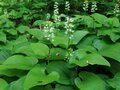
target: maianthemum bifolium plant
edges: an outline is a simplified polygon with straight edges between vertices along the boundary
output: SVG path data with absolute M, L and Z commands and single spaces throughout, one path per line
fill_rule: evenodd
M 0 0 L 0 90 L 120 90 L 120 28 L 120 1 L 118 0 L 68 0 L 20 0 Z

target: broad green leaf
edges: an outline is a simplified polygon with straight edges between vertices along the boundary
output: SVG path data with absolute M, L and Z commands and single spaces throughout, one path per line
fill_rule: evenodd
M 12 9 L 9 13 L 9 17 L 16 19 L 23 17 L 22 16 L 22 14 L 17 11 L 13 10 Z
M 89 32 L 87 31 L 76 31 L 73 35 L 73 37 L 70 42 L 70 44 L 78 44 L 79 41 L 86 36 Z
M 94 43 L 94 47 L 96 47 L 99 51 L 99 53 L 103 56 L 111 58 L 116 60 L 120 62 L 120 54 L 119 56 L 120 50 L 120 43 L 116 43 L 112 44 L 106 43 L 105 41 L 101 40 L 96 40 Z
M 69 61 L 71 63 L 69 64 L 74 64 L 82 67 L 87 66 L 90 64 L 91 65 L 96 65 L 94 64 L 101 65 L 110 66 L 110 63 L 103 57 L 97 52 L 95 52 L 91 49 L 93 48 L 86 50 L 79 49 L 73 53 L 73 54 Z
M 17 28 L 17 29 L 20 33 L 24 33 L 29 30 L 29 27 L 28 26 L 24 26 L 22 25 Z
M 88 16 L 82 16 L 82 22 L 90 28 L 101 27 L 102 27 L 102 25 L 98 23 L 96 23 L 92 17 Z
M 75 46 L 78 48 L 85 48 L 89 46 L 92 46 L 93 41 L 98 37 L 94 35 L 90 35 L 88 36 L 87 36 L 81 40 L 78 44 L 78 45 Z
M 21 47 L 15 50 L 17 51 L 14 52 L 18 53 L 22 53 L 25 54 L 29 56 L 33 56 L 38 58 L 41 59 L 42 59 L 48 56 L 49 54 L 49 47 L 46 45 L 42 43 L 31 43 L 30 45 L 26 45 Z
M 15 69 L 21 69 L 25 70 L 30 69 L 36 64 L 37 64 L 38 60 L 36 58 L 32 57 L 25 56 L 19 55 L 14 55 L 10 57 L 2 64 L 5 66 L 10 69 L 12 68 Z
M 115 17 L 107 19 L 109 20 L 108 24 L 109 22 L 110 27 L 119 27 L 120 25 L 119 19 Z
M 24 85 L 24 90 L 28 90 L 33 87 L 36 86 L 41 85 L 45 85 L 53 82 L 58 80 L 59 78 L 59 74 L 56 72 L 51 72 L 50 74 L 46 75 L 45 72 L 45 67 L 41 65 L 37 65 L 29 71 L 26 77 Z
M 79 77 L 75 79 L 75 83 L 77 87 L 81 90 L 106 90 L 106 82 L 105 84 L 104 79 L 103 81 L 100 77 L 93 73 L 89 72 L 88 72 L 83 71 L 79 73 Z
M 46 22 L 42 20 L 36 20 L 33 24 L 33 26 L 39 26 L 44 24 Z
M 30 46 L 34 54 L 40 56 L 42 58 L 47 57 L 49 53 L 49 47 L 47 45 L 40 43 L 32 43 Z
M 23 75 L 23 71 L 22 70 L 14 69 L 8 69 L 7 66 L 3 65 L 0 65 L 0 76 L 4 76 L 3 75 L 10 77 L 14 76 L 18 76 L 22 73 Z
M 24 84 L 25 77 L 26 76 L 22 77 L 17 80 L 10 83 L 5 89 L 6 90 L 24 90 L 23 84 Z
M 14 43 L 15 45 L 23 42 L 27 42 L 28 41 L 25 35 L 21 35 L 23 36 L 19 36 L 14 42 L 16 43 Z
M 93 27 L 94 23 L 94 20 L 89 16 L 82 16 L 82 20 L 84 24 L 85 24 L 89 27 Z
M 0 78 L 0 90 L 4 90 L 8 84 L 4 79 Z
M 51 48 L 50 50 L 49 57 L 46 58 L 49 60 L 64 60 L 66 56 L 67 52 L 68 51 L 60 48 Z
M 93 17 L 95 20 L 96 21 L 99 23 L 105 25 L 103 26 L 108 26 L 108 18 L 104 15 L 96 13 L 92 14 L 91 17 Z
M 71 84 L 72 77 L 73 79 L 75 74 L 75 73 L 73 69 L 71 70 L 69 70 L 68 64 L 66 62 L 62 61 L 52 61 L 54 62 L 50 62 L 47 67 L 48 74 L 49 73 L 50 73 L 54 71 L 59 73 L 60 77 L 58 81 L 57 79 L 57 82 L 63 84 L 67 85 Z M 59 64 L 59 65 L 58 66 L 58 64 Z
M 41 2 L 37 3 L 33 3 L 33 7 L 38 8 L 38 9 L 46 6 L 47 4 L 44 2 Z
M 0 53 L 0 64 L 2 64 L 6 59 L 12 55 L 12 51 L 8 50 L 1 50 Z
M 115 88 L 115 90 L 120 90 L 120 72 L 116 74 L 113 79 L 110 79 L 107 81 L 111 87 Z
M 8 50 L 12 51 L 13 49 L 13 42 L 9 41 L 7 41 L 7 43 L 3 46 L 1 46 L 1 49 Z
M 111 29 L 107 30 L 103 29 L 98 31 L 98 36 L 104 35 L 102 36 L 104 36 L 108 35 L 113 42 L 116 42 L 119 38 L 120 40 L 120 31 L 119 31 L 115 29 Z
M 4 24 L 3 27 L 6 28 L 11 28 L 12 27 L 13 28 L 15 24 L 13 23 L 15 22 L 13 22 L 8 19 L 7 19 Z
M 4 29 L 4 31 L 12 35 L 17 35 L 17 30 L 13 28 L 9 29 Z
M 60 85 L 56 85 L 55 90 L 75 90 L 72 86 L 68 86 Z
M 27 36 L 19 36 L 15 41 L 11 41 L 11 43 L 13 46 L 13 51 L 16 52 L 16 50 L 22 47 L 30 44 L 30 41 L 29 43 L 26 37 Z
M 52 40 L 52 44 L 55 46 L 59 46 L 64 48 L 68 48 L 69 44 L 69 38 L 67 34 L 66 36 L 64 32 L 59 33 L 61 32 L 59 32 L 55 37 L 53 42 Z
M 6 42 L 7 38 L 6 39 L 6 34 L 0 31 L 0 41 L 2 42 Z
M 42 40 L 44 36 L 43 35 L 43 31 L 39 29 L 35 28 L 31 29 L 30 28 L 27 32 L 32 35 L 39 40 Z

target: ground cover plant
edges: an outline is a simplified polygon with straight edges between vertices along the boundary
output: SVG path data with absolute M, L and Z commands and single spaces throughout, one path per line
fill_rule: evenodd
M 0 0 L 0 90 L 120 90 L 120 0 L 68 0 L 70 1 L 62 0 Z

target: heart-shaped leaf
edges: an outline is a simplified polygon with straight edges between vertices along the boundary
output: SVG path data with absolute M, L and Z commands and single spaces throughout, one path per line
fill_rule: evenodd
M 46 75 L 45 72 L 45 67 L 40 65 L 37 65 L 29 71 L 26 77 L 24 85 L 24 90 L 28 90 L 33 87 L 36 86 L 41 85 L 45 85 L 53 82 L 58 80 L 59 78 L 59 74 L 56 72 L 51 72 L 50 74 Z
M 36 63 L 37 65 L 38 60 L 36 58 L 32 57 L 29 57 L 25 56 L 27 57 L 20 55 L 15 55 L 10 57 L 2 64 L 5 66 L 10 69 L 12 68 L 17 69 L 23 69 L 24 70 L 32 68 Z
M 71 81 L 75 74 L 75 71 L 73 70 L 74 71 L 70 70 L 69 71 L 68 64 L 63 61 L 53 61 L 55 62 L 50 62 L 47 67 L 48 74 L 49 73 L 50 73 L 54 71 L 59 73 L 60 77 L 58 81 L 57 79 L 57 82 L 63 84 L 67 85 L 71 84 Z M 59 66 L 58 64 L 59 62 Z
M 120 43 L 111 44 L 104 42 L 106 41 L 100 40 L 96 40 L 94 43 L 94 47 L 96 47 L 98 49 L 100 54 L 106 57 L 108 57 L 116 60 L 120 62 L 120 54 L 119 56 L 120 50 Z
M 103 57 L 97 52 L 91 52 L 88 50 L 89 51 L 78 49 L 80 50 L 75 51 L 69 61 L 72 65 L 73 64 L 84 67 L 85 66 L 89 65 L 89 64 L 93 65 L 98 64 L 96 65 L 101 65 L 110 66 L 110 63 Z
M 96 74 L 89 72 L 85 72 L 83 71 L 79 73 L 79 77 L 75 79 L 75 83 L 77 87 L 81 90 L 106 90 L 106 83 L 103 81 L 105 80 L 103 80 L 98 76 Z

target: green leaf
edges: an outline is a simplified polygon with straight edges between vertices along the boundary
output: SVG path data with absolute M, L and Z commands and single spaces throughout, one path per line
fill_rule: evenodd
M 0 64 L 2 64 L 6 59 L 12 55 L 12 51 L 8 50 L 1 50 L 0 53 Z
M 101 14 L 95 13 L 91 15 L 95 20 L 96 21 L 99 23 L 105 25 L 103 26 L 108 26 L 108 18 L 105 16 Z
M 21 53 L 25 54 L 29 56 L 33 56 L 38 58 L 41 59 L 42 59 L 48 56 L 49 54 L 49 47 L 46 45 L 42 43 L 31 43 L 30 45 L 26 45 L 17 49 L 16 48 L 16 53 Z
M 93 27 L 94 23 L 94 20 L 89 16 L 82 16 L 82 20 L 84 24 L 85 24 L 89 27 Z
M 78 44 L 78 45 L 75 46 L 78 48 L 85 48 L 89 46 L 92 46 L 93 42 L 97 37 L 96 35 L 90 35 L 88 36 L 87 36 L 81 40 Z
M 88 48 L 88 50 L 85 50 L 79 49 L 74 52 L 73 53 L 73 54 L 69 61 L 71 63 L 69 64 L 74 64 L 82 67 L 87 66 L 90 64 L 91 65 L 96 65 L 94 64 L 101 65 L 110 66 L 110 63 L 103 57 L 97 52 L 93 51 L 95 50 L 91 48 Z
M 103 29 L 98 31 L 98 36 L 104 35 L 102 36 L 104 36 L 108 35 L 113 42 L 116 42 L 119 38 L 120 40 L 120 32 L 118 30 L 114 29 L 111 29 L 107 30 Z
M 109 20 L 108 24 L 109 22 L 110 27 L 119 27 L 120 25 L 119 19 L 115 17 L 107 19 Z
M 32 57 L 29 57 L 25 56 L 27 57 L 20 55 L 14 55 L 10 57 L 2 64 L 5 66 L 10 69 L 12 68 L 15 69 L 19 69 L 26 70 L 31 69 L 36 63 L 37 65 L 38 60 L 36 58 Z
M 55 90 L 76 90 L 71 86 L 66 86 L 60 85 L 56 85 Z
M 4 31 L 12 35 L 17 35 L 17 30 L 13 28 L 11 29 L 4 29 Z
M 0 78 L 0 90 L 4 90 L 8 84 L 4 79 Z
M 61 60 L 65 59 L 67 52 L 66 50 L 59 48 L 51 48 L 50 50 L 49 57 L 46 58 L 49 60 Z
M 96 40 L 94 43 L 94 47 L 98 49 L 100 54 L 103 56 L 111 58 L 117 60 L 119 63 L 120 61 L 120 54 L 119 56 L 120 50 L 120 43 L 116 43 L 112 44 L 107 43 L 102 40 Z
M 66 62 L 62 61 L 53 61 L 55 62 L 50 62 L 47 67 L 47 72 L 49 73 L 54 72 L 54 71 L 59 73 L 60 77 L 58 81 L 57 79 L 57 82 L 63 84 L 67 85 L 71 84 L 71 80 L 74 76 L 75 74 L 74 70 L 69 70 L 68 65 Z M 58 64 L 59 64 L 59 65 L 58 66 Z
M 31 48 L 35 55 L 37 55 L 44 58 L 45 57 L 47 57 L 49 53 L 49 47 L 47 45 L 40 43 L 33 43 L 29 46 L 31 46 Z
M 42 20 L 36 20 L 33 24 L 33 26 L 39 26 L 44 24 L 46 22 Z
M 28 41 L 25 35 L 21 35 L 23 36 L 19 36 L 15 41 L 12 42 L 16 42 L 14 44 L 16 45 L 24 42 L 28 42 Z
M 29 43 L 26 37 L 27 36 L 19 36 L 15 41 L 11 41 L 12 47 L 13 45 L 13 49 L 12 49 L 15 53 L 16 51 L 17 50 L 22 47 L 30 44 L 30 41 Z
M 71 40 L 70 44 L 78 44 L 79 41 L 86 36 L 89 32 L 87 31 L 77 31 L 73 34 L 73 38 Z
M 0 31 L 0 41 L 2 42 L 6 42 L 7 38 L 6 40 L 6 34 Z
M 85 72 L 83 71 L 79 73 L 79 77 L 75 79 L 75 83 L 77 87 L 81 90 L 106 90 L 106 83 L 98 76 L 93 73 L 89 72 Z
M 22 77 L 17 80 L 10 83 L 5 89 L 6 90 L 24 90 L 23 84 L 24 84 L 25 77 L 26 76 Z
M 26 33 L 24 32 L 29 31 L 29 27 L 27 26 L 22 25 L 18 27 L 17 30 L 21 33 Z
M 47 4 L 43 2 L 39 2 L 41 3 L 33 3 L 33 7 L 37 8 L 41 8 L 46 6 Z
M 43 35 L 43 31 L 39 29 L 35 28 L 31 28 L 33 29 L 29 29 L 27 32 L 32 35 L 39 40 L 42 40 L 44 36 Z
M 68 46 L 69 38 L 67 34 L 66 36 L 64 32 L 59 32 L 55 37 L 53 42 L 52 40 L 52 44 L 55 46 L 59 46 L 64 48 L 68 48 Z
M 56 72 L 51 72 L 50 74 L 46 75 L 45 72 L 45 67 L 41 65 L 37 65 L 29 71 L 26 77 L 24 85 L 24 90 L 28 90 L 33 87 L 36 86 L 41 85 L 45 85 L 53 82 L 58 80 L 59 78 L 59 74 Z
M 98 23 L 96 23 L 92 17 L 88 16 L 82 16 L 82 22 L 90 28 L 101 27 L 102 25 Z
M 120 72 L 116 74 L 113 79 L 110 79 L 107 81 L 111 87 L 115 88 L 115 90 L 120 90 Z
M 5 76 L 3 75 L 10 77 L 16 76 L 20 76 L 21 75 L 22 76 L 25 72 L 25 71 L 11 68 L 11 69 L 4 65 L 0 65 L 0 76 Z

